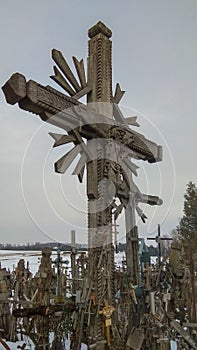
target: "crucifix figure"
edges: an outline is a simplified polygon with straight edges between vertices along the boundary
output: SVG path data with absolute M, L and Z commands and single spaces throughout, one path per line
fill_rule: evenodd
M 113 95 L 112 90 L 112 52 L 111 31 L 101 21 L 89 29 L 89 48 L 87 72 L 86 76 L 83 60 L 79 61 L 73 56 L 73 61 L 78 76 L 78 80 L 60 51 L 52 49 L 52 57 L 55 62 L 53 80 L 65 90 L 66 94 L 62 93 L 50 86 L 43 86 L 31 80 L 27 82 L 24 76 L 19 73 L 14 73 L 3 87 L 4 94 L 8 103 L 13 104 L 18 103 L 19 107 L 40 116 L 43 121 L 50 123 L 64 130 L 65 134 L 50 133 L 54 140 L 54 147 L 72 142 L 74 147 L 65 155 L 55 163 L 55 171 L 61 174 L 65 172 L 77 155 L 80 154 L 80 158 L 73 172 L 82 183 L 85 167 L 87 180 L 88 216 L 88 255 L 89 259 L 88 282 L 88 288 L 94 291 L 95 307 L 89 318 L 86 342 L 90 344 L 103 343 L 105 336 L 102 332 L 102 318 L 98 315 L 106 300 L 110 305 L 114 306 L 114 250 L 112 242 L 112 212 L 117 218 L 124 207 L 125 211 L 127 250 L 127 263 L 128 273 L 131 283 L 137 284 L 139 280 L 138 261 L 138 244 L 137 229 L 135 221 L 135 210 L 145 222 L 146 216 L 138 206 L 140 202 L 156 205 L 161 204 L 161 200 L 157 197 L 142 194 L 134 182 L 132 177 L 137 175 L 137 167 L 130 159 L 139 159 L 153 163 L 162 160 L 162 148 L 135 131 L 131 127 L 139 126 L 135 117 L 125 118 L 118 105 L 125 92 L 117 84 Z M 81 97 L 87 95 L 87 104 L 80 102 Z

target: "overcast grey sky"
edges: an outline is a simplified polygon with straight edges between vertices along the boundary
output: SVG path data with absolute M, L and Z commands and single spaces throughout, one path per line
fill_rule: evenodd
M 126 93 L 120 104 L 125 116 L 138 115 L 139 131 L 152 140 L 163 146 L 164 160 L 158 164 L 144 164 L 138 161 L 139 175 L 136 181 L 142 192 L 161 196 L 164 201 L 163 207 L 145 209 L 149 219 L 146 225 L 139 223 L 139 235 L 154 235 L 159 222 L 163 233 L 168 233 L 177 225 L 178 219 L 182 216 L 183 198 L 187 183 L 191 180 L 197 183 L 197 163 L 196 159 L 197 141 L 197 101 L 196 97 L 197 85 L 197 0 L 127 0 L 119 1 L 113 0 L 85 1 L 19 0 L 1 0 L 0 23 L 1 52 L 0 59 L 0 84 L 3 85 L 13 72 L 21 72 L 29 79 L 33 79 L 42 84 L 55 86 L 49 77 L 52 73 L 51 48 L 60 49 L 70 64 L 73 55 L 79 59 L 87 57 L 88 29 L 100 19 L 113 31 L 113 88 L 118 81 Z M 71 228 L 76 230 L 78 242 L 86 241 L 86 208 L 85 185 L 80 185 L 75 177 L 71 176 L 72 168 L 63 176 L 54 173 L 53 164 L 65 150 L 52 150 L 53 141 L 47 133 L 56 129 L 44 124 L 39 118 L 6 103 L 2 92 L 0 92 L 1 180 L 0 185 L 1 203 L 0 242 L 22 243 L 39 241 L 44 242 L 54 239 L 58 241 L 69 241 Z M 123 219 L 120 219 L 120 237 L 124 237 Z

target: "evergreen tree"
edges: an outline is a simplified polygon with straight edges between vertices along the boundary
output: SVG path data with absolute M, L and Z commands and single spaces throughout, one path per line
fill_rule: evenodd
M 189 246 L 191 247 L 193 251 L 197 249 L 197 189 L 196 185 L 192 182 L 189 182 L 187 186 L 186 192 L 184 196 L 184 207 L 183 212 L 184 214 L 180 221 L 180 222 L 177 228 L 178 234 L 184 245 L 185 246 Z

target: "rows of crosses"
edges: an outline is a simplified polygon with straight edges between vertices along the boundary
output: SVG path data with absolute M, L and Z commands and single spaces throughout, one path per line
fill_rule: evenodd
M 87 74 L 82 60 L 78 60 L 73 56 L 73 61 L 78 78 L 74 74 L 60 51 L 52 49 L 52 57 L 55 62 L 54 73 L 51 77 L 67 94 L 61 92 L 50 86 L 44 86 L 32 80 L 27 81 L 21 73 L 14 73 L 2 88 L 8 103 L 13 104 L 18 103 L 20 108 L 38 115 L 44 121 L 63 129 L 66 134 L 49 133 L 55 141 L 53 147 L 73 143 L 74 147 L 55 163 L 55 171 L 62 174 L 66 171 L 76 157 L 80 154 L 80 158 L 73 172 L 82 183 L 85 167 L 87 179 L 88 215 L 89 274 L 97 302 L 99 308 L 102 304 L 102 300 L 106 299 L 111 305 L 114 299 L 114 284 L 113 280 L 114 254 L 112 247 L 112 212 L 116 220 L 124 208 L 125 214 L 127 246 L 127 261 L 128 273 L 132 283 L 138 283 L 139 279 L 138 272 L 138 264 L 136 260 L 138 247 L 135 218 L 135 210 L 145 223 L 146 216 L 140 208 L 138 203 L 147 203 L 151 205 L 159 205 L 163 202 L 156 196 L 146 195 L 141 192 L 133 180 L 133 175 L 137 176 L 137 166 L 130 159 L 147 161 L 151 164 L 162 160 L 162 148 L 131 128 L 138 127 L 137 116 L 125 118 L 119 107 L 119 103 L 125 93 L 117 83 L 114 93 L 112 93 L 112 52 L 111 31 L 103 23 L 99 22 L 89 30 L 89 49 L 87 69 Z M 98 325 L 93 331 L 92 338 L 98 334 Z M 79 100 L 87 95 L 87 103 L 83 103 Z

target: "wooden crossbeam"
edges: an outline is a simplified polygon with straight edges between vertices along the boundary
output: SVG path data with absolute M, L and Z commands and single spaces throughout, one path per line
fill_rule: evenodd
M 27 82 L 24 76 L 19 73 L 15 73 L 5 84 L 2 88 L 6 97 L 8 103 L 13 104 L 18 103 L 20 108 L 31 112 L 40 116 L 41 119 L 65 130 L 71 130 L 78 127 L 83 124 L 81 135 L 89 139 L 94 135 L 97 137 L 107 137 L 109 133 L 110 129 L 118 128 L 122 127 L 125 134 L 125 137 L 122 142 L 129 148 L 134 151 L 137 158 L 145 160 L 151 163 L 161 161 L 162 157 L 161 152 L 161 146 L 156 145 L 155 143 L 147 139 L 142 135 L 130 129 L 126 126 L 121 124 L 121 117 L 118 121 L 110 120 L 105 116 L 97 113 L 94 111 L 89 109 L 88 106 L 82 104 L 75 99 L 64 94 L 49 86 L 43 86 L 31 80 Z M 128 139 L 134 140 L 129 144 L 127 144 Z M 96 125 L 99 121 L 99 126 Z

